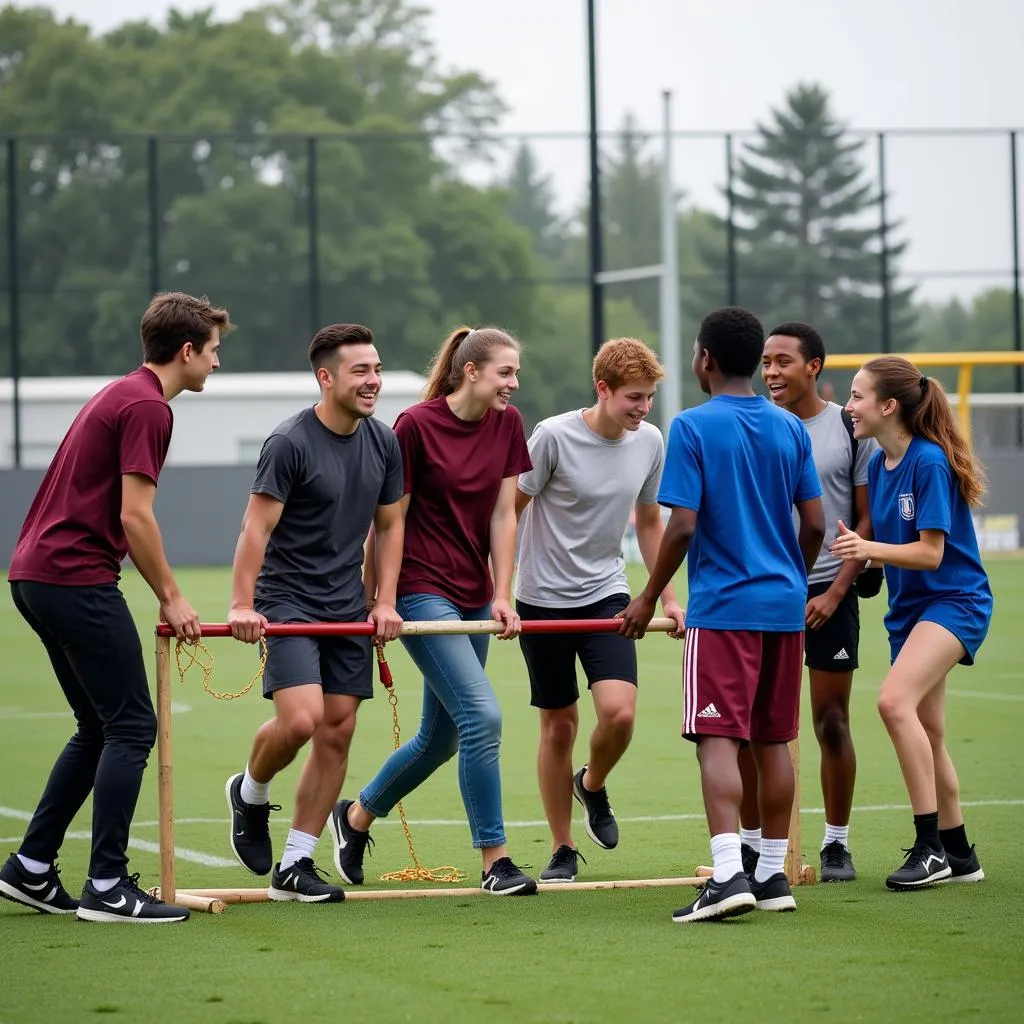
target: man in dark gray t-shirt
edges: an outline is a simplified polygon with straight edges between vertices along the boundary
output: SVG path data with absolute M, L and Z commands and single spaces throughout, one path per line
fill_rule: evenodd
M 381 364 L 369 329 L 358 325 L 333 325 L 318 332 L 310 347 L 310 361 L 321 388 L 321 400 L 277 426 L 263 446 L 235 554 L 230 624 L 235 638 L 252 643 L 259 641 L 269 623 L 374 622 L 380 640 L 394 640 L 403 624 L 394 607 L 403 546 L 403 475 L 400 448 L 391 428 L 372 418 L 380 386 Z M 263 695 L 275 702 L 275 716 L 258 730 L 245 772 L 230 776 L 225 787 L 231 815 L 230 844 L 239 862 L 259 876 L 271 873 L 270 899 L 339 903 L 344 891 L 320 879 L 313 861 L 314 848 L 342 788 L 359 703 L 373 694 L 372 646 L 370 636 L 268 636 Z M 311 751 L 299 781 L 292 824 L 280 863 L 275 865 L 268 826 L 270 781 L 311 739 Z M 363 580 L 364 543 L 372 525 L 376 533 L 375 563 Z M 370 578 L 377 582 L 375 594 L 367 593 Z

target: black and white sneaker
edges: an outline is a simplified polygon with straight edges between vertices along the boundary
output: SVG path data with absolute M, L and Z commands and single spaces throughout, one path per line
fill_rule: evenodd
M 585 859 L 575 848 L 562 844 L 554 853 L 547 867 L 540 873 L 538 881 L 542 883 L 557 882 L 575 882 L 578 870 L 578 860 L 586 863 Z
M 500 858 L 494 862 L 489 870 L 482 873 L 481 889 L 495 896 L 523 895 L 532 895 L 537 893 L 537 882 L 517 867 L 508 856 Z
M 984 881 L 985 875 L 977 856 L 974 846 L 972 844 L 968 858 L 957 857 L 947 851 L 947 857 L 950 869 L 950 875 L 940 880 L 942 884 L 951 883 L 971 883 Z
M 0 870 L 0 896 L 43 913 L 58 914 L 74 914 L 80 904 L 66 892 L 59 878 L 59 870 L 52 864 L 47 871 L 40 873 L 31 872 L 23 866 L 17 854 L 12 853 L 7 861 Z
M 617 846 L 619 837 L 618 826 L 609 803 L 606 786 L 597 791 L 591 791 L 584 788 L 583 778 L 588 766 L 584 765 L 574 776 L 573 791 L 575 798 L 585 810 L 583 822 L 588 836 L 598 845 L 605 849 L 612 849 Z
M 231 815 L 230 826 L 230 846 L 238 861 L 251 872 L 259 876 L 268 875 L 273 865 L 273 856 L 271 839 L 269 831 L 269 815 L 272 810 L 280 810 L 280 805 L 265 804 L 255 805 L 246 803 L 241 796 L 241 785 L 245 774 L 239 773 L 230 777 L 225 784 L 225 795 Z
M 855 880 L 856 873 L 850 852 L 842 842 L 835 840 L 823 846 L 820 855 L 820 882 L 842 882 Z
M 363 859 L 368 845 L 372 847 L 373 843 L 370 833 L 357 830 L 350 825 L 348 819 L 348 810 L 353 805 L 353 800 L 343 800 L 337 803 L 331 814 L 329 822 L 334 842 L 334 866 L 344 881 L 352 885 L 362 885 L 364 881 Z
M 695 901 L 688 906 L 674 911 L 672 918 L 675 923 L 686 923 L 704 920 L 722 919 L 747 913 L 755 909 L 756 901 L 746 874 L 740 871 L 724 883 L 717 883 L 710 877 Z
M 927 887 L 951 877 L 951 869 L 946 853 L 942 847 L 934 848 L 916 842 L 911 848 L 903 850 L 907 855 L 904 865 L 886 878 L 885 885 L 893 891 L 907 891 Z
M 86 882 L 77 911 L 77 917 L 84 921 L 108 923 L 140 923 L 151 924 L 183 922 L 189 918 L 189 910 L 183 907 L 165 903 L 138 887 L 139 874 L 135 873 L 119 882 L 112 888 L 102 893 L 96 890 L 90 881 Z
M 741 845 L 741 856 L 744 873 L 753 878 L 760 855 L 758 851 L 748 844 L 745 843 Z
M 796 906 L 788 881 L 784 873 L 777 872 L 761 883 L 751 878 L 750 887 L 755 899 L 756 910 L 777 912 L 794 911 Z
M 308 903 L 336 903 L 344 901 L 345 895 L 343 888 L 324 881 L 326 873 L 317 868 L 310 857 L 300 859 L 286 869 L 281 869 L 279 864 L 274 866 L 271 882 L 268 892 L 269 899 L 275 901 L 296 901 Z

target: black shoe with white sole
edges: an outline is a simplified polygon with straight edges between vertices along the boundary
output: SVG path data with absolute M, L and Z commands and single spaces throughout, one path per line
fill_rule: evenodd
M 113 888 L 101 893 L 94 888 L 91 882 L 87 881 L 77 910 L 77 917 L 84 921 L 104 923 L 158 924 L 183 922 L 189 918 L 189 910 L 183 907 L 165 903 L 141 889 L 138 885 L 139 873 L 120 880 Z
M 585 858 L 576 849 L 563 844 L 556 850 L 547 866 L 540 874 L 538 879 L 539 883 L 564 882 L 574 882 L 578 872 L 578 862 L 582 860 L 586 864 Z
M 942 884 L 951 883 L 972 883 L 984 881 L 985 875 L 977 856 L 974 845 L 971 845 L 969 856 L 964 858 L 958 857 L 946 851 L 950 869 L 950 875 L 940 880 Z
M 238 861 L 251 872 L 259 876 L 264 876 L 271 872 L 273 864 L 273 854 L 269 826 L 269 815 L 272 810 L 279 810 L 281 806 L 268 803 L 256 805 L 246 803 L 241 796 L 241 786 L 244 776 L 242 772 L 230 777 L 225 784 L 225 794 L 231 816 L 230 823 L 230 846 Z
M 493 863 L 488 871 L 482 873 L 481 888 L 488 893 L 498 896 L 521 895 L 532 895 L 537 893 L 537 882 L 516 866 L 508 856 L 499 859 Z
M 904 865 L 899 869 L 888 876 L 885 883 L 890 890 L 899 891 L 908 891 L 926 887 L 948 879 L 951 875 L 951 870 L 947 855 L 941 846 L 935 848 L 915 842 L 911 848 L 903 850 L 907 855 Z
M 368 831 L 364 832 L 354 829 L 348 821 L 348 811 L 355 801 L 343 800 L 337 803 L 330 817 L 329 822 L 334 843 L 334 863 L 337 871 L 344 881 L 352 885 L 362 885 L 364 881 L 363 859 L 368 846 L 373 846 L 373 841 Z
M 758 851 L 748 844 L 744 843 L 741 846 L 741 857 L 744 873 L 753 878 L 760 855 Z
M 721 919 L 742 915 L 755 909 L 756 901 L 746 874 L 741 871 L 725 882 L 717 883 L 711 877 L 695 901 L 688 906 L 674 911 L 672 918 L 675 923 L 682 923 Z
M 750 880 L 750 887 L 755 899 L 756 910 L 780 912 L 793 911 L 797 908 L 786 875 L 780 872 L 771 876 L 763 882 L 759 882 L 755 879 Z
M 31 872 L 23 866 L 17 854 L 12 853 L 7 861 L 0 870 L 0 896 L 43 913 L 56 914 L 74 914 L 80 904 L 66 892 L 59 878 L 59 869 L 52 865 L 43 873 Z
M 274 866 L 268 897 L 274 901 L 295 901 L 309 903 L 336 903 L 344 901 L 345 894 L 342 888 L 325 881 L 326 873 L 317 868 L 310 857 L 300 859 L 286 869 L 282 869 L 280 864 Z
M 584 809 L 584 827 L 589 837 L 598 845 L 605 849 L 612 849 L 617 846 L 619 838 L 618 826 L 609 803 L 606 787 L 593 791 L 586 789 L 583 784 L 583 779 L 588 766 L 584 765 L 574 776 L 573 785 L 574 796 Z
M 850 852 L 842 842 L 835 840 L 823 846 L 820 855 L 820 881 L 825 882 L 839 882 L 856 880 L 856 873 Z

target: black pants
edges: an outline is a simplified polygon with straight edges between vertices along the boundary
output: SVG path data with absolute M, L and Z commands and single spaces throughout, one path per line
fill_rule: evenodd
M 91 790 L 94 794 L 90 878 L 125 877 L 128 860 L 125 849 L 146 763 L 156 737 L 156 720 L 149 692 L 140 641 L 125 599 L 115 584 L 74 587 L 19 581 L 10 584 L 15 606 L 43 642 L 60 686 L 77 720 L 77 729 L 56 761 L 21 846 L 23 856 L 49 863 L 56 860 L 67 830 Z

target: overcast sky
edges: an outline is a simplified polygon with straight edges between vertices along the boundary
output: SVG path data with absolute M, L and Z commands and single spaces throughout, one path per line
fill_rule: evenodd
M 654 131 L 661 125 L 661 90 L 672 89 L 677 130 L 749 130 L 797 81 L 821 82 L 832 94 L 836 113 L 854 128 L 991 128 L 997 132 L 987 138 L 892 138 L 887 147 L 887 166 L 892 215 L 903 218 L 912 243 L 903 269 L 931 274 L 925 294 L 968 293 L 990 283 L 1008 284 L 1011 265 L 1010 188 L 1007 128 L 1024 129 L 1024 0 L 597 0 L 600 119 L 604 129 L 618 126 L 628 110 Z M 587 127 L 585 0 L 419 0 L 433 11 L 430 27 L 444 64 L 477 70 L 494 80 L 510 111 L 502 127 L 512 131 L 577 132 Z M 724 158 L 720 142 L 679 140 L 672 149 L 678 184 L 695 200 L 713 204 Z M 162 0 L 53 0 L 48 6 L 104 30 L 132 17 L 161 21 L 170 5 Z M 560 197 L 568 204 L 584 195 L 587 151 L 581 141 L 538 143 L 540 159 L 555 176 Z M 178 9 L 212 7 L 222 19 L 256 5 L 245 0 L 179 0 Z M 1024 205 L 1024 135 L 1019 140 L 1018 179 Z M 971 271 L 974 277 L 950 277 L 952 271 Z M 865 157 L 875 166 L 874 148 Z

